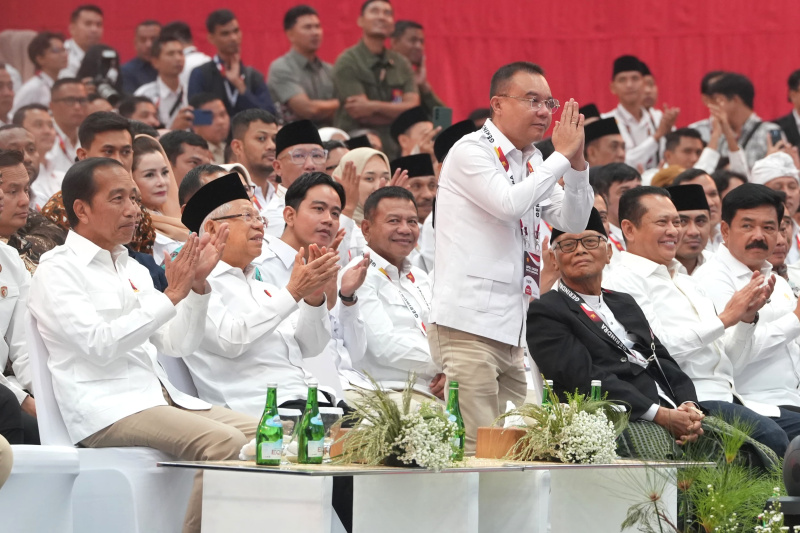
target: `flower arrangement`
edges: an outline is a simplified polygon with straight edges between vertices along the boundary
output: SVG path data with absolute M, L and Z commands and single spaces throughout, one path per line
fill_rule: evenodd
M 780 502 L 776 501 L 769 510 L 757 516 L 757 518 L 761 523 L 760 525 L 756 525 L 754 529 L 755 533 L 774 533 L 789 532 L 789 527 L 784 525 L 784 516 L 781 510 Z M 781 488 L 775 487 L 773 492 L 779 493 Z
M 547 387 L 549 401 L 540 406 L 526 403 L 519 408 L 503 414 L 500 418 L 519 416 L 530 420 L 525 434 L 509 452 L 509 459 L 528 461 L 539 459 L 575 463 L 604 464 L 613 462 L 616 458 L 616 439 L 627 425 L 628 415 L 615 409 L 613 403 L 605 400 L 594 400 L 580 393 L 567 394 L 567 403 L 562 404 L 551 388 Z
M 360 462 L 372 465 L 383 464 L 395 464 L 428 468 L 438 471 L 452 465 L 453 442 L 458 430 L 455 417 L 446 412 L 440 405 L 428 402 L 422 402 L 416 410 L 411 409 L 412 386 L 416 379 L 415 375 L 411 374 L 405 386 L 400 404 L 395 403 L 373 378 L 368 377 L 376 390 L 370 391 L 358 391 L 362 398 L 353 405 L 354 411 L 342 420 L 352 422 L 354 428 L 346 433 L 340 440 L 343 450 L 342 455 L 335 459 L 336 464 Z

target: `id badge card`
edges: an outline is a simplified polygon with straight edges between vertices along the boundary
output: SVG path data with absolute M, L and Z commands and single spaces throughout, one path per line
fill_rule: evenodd
M 527 297 L 539 298 L 539 287 L 541 267 L 541 257 L 525 250 L 524 255 L 524 292 Z

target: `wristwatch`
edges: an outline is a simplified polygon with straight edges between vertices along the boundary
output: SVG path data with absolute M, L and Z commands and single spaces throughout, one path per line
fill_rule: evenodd
M 348 297 L 344 296 L 339 290 L 338 295 L 338 296 L 342 302 L 347 303 L 353 303 L 357 302 L 358 298 L 355 292 L 352 296 Z

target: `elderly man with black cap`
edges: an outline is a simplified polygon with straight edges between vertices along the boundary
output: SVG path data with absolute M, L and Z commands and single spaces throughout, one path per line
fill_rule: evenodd
M 278 391 L 278 405 L 295 408 L 306 402 L 307 380 L 314 377 L 302 367 L 302 358 L 319 355 L 331 339 L 324 287 L 335 279 L 339 269 L 337 254 L 311 244 L 308 262 L 304 260 L 304 249 L 298 251 L 290 280 L 283 289 L 262 282 L 259 269 L 251 263 L 260 255 L 263 238 L 263 220 L 249 198 L 238 175 L 234 173 L 209 182 L 197 191 L 186 204 L 181 220 L 191 231 L 216 236 L 226 224 L 229 228 L 229 236 L 220 261 L 208 277 L 212 292 L 205 321 L 205 333 L 197 351 L 185 359 L 200 397 L 216 405 L 227 406 L 255 417 L 262 412 L 266 396 L 265 376 L 280 384 Z M 335 399 L 320 391 L 319 404 L 331 405 Z
M 590 123 L 585 126 L 586 143 L 585 144 L 585 156 L 587 161 L 591 167 L 596 167 L 606 165 L 612 163 L 625 163 L 625 142 L 621 134 L 616 121 L 614 118 L 601 118 Z
M 678 108 L 666 108 L 660 122 L 643 105 L 643 80 L 644 66 L 637 57 L 630 55 L 623 55 L 614 60 L 610 90 L 617 98 L 619 102 L 618 106 L 612 110 L 603 114 L 602 118 L 615 117 L 626 148 L 626 163 L 641 170 L 656 167 L 659 161 L 660 141 L 673 128 L 679 112 Z
M 390 134 L 400 147 L 400 156 L 405 156 L 423 153 L 433 154 L 433 142 L 437 134 L 441 131 L 441 127 L 434 127 L 430 118 L 422 107 L 418 106 L 405 111 L 399 115 L 390 126 Z
M 603 269 L 610 261 L 612 251 L 599 212 L 594 207 L 585 230 L 577 234 L 565 233 L 554 227 L 552 234 L 552 245 L 548 253 L 561 277 L 556 290 L 549 291 L 532 303 L 528 311 L 527 334 L 529 350 L 544 376 L 553 381 L 554 391 L 561 397 L 576 390 L 589 394 L 592 380 L 600 380 L 609 400 L 620 402 L 630 409 L 631 421 L 642 420 L 655 422 L 665 428 L 681 443 L 694 440 L 703 433 L 700 425 L 703 415 L 697 408 L 697 396 L 692 382 L 653 334 L 645 315 L 630 295 L 602 289 Z
M 268 224 L 266 230 L 268 235 L 280 237 L 284 228 L 283 211 L 285 207 L 284 199 L 286 191 L 299 176 L 306 172 L 324 172 L 328 153 L 322 148 L 322 141 L 317 129 L 310 120 L 301 120 L 287 124 L 280 129 L 275 138 L 276 156 L 272 166 L 277 177 L 278 184 L 276 192 L 262 212 L 267 219 Z
M 682 231 L 677 245 L 675 258 L 683 265 L 689 275 L 693 274 L 697 268 L 705 263 L 714 253 L 705 249 L 711 233 L 710 211 L 708 203 L 702 186 L 697 184 L 684 184 L 666 188 L 679 215 Z

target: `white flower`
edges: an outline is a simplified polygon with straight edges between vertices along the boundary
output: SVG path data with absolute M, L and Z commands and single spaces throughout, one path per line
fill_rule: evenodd
M 418 412 L 401 416 L 403 428 L 390 448 L 397 452 L 399 460 L 407 464 L 414 462 L 423 467 L 439 470 L 450 465 L 453 452 L 451 442 L 458 428 L 454 422 L 436 416 L 425 418 Z
M 565 426 L 559 438 L 561 445 L 556 451 L 556 457 L 565 462 L 599 464 L 612 463 L 616 458 L 616 437 L 613 424 L 607 418 L 604 411 L 599 410 L 593 413 L 582 411 L 575 413 L 569 425 Z

